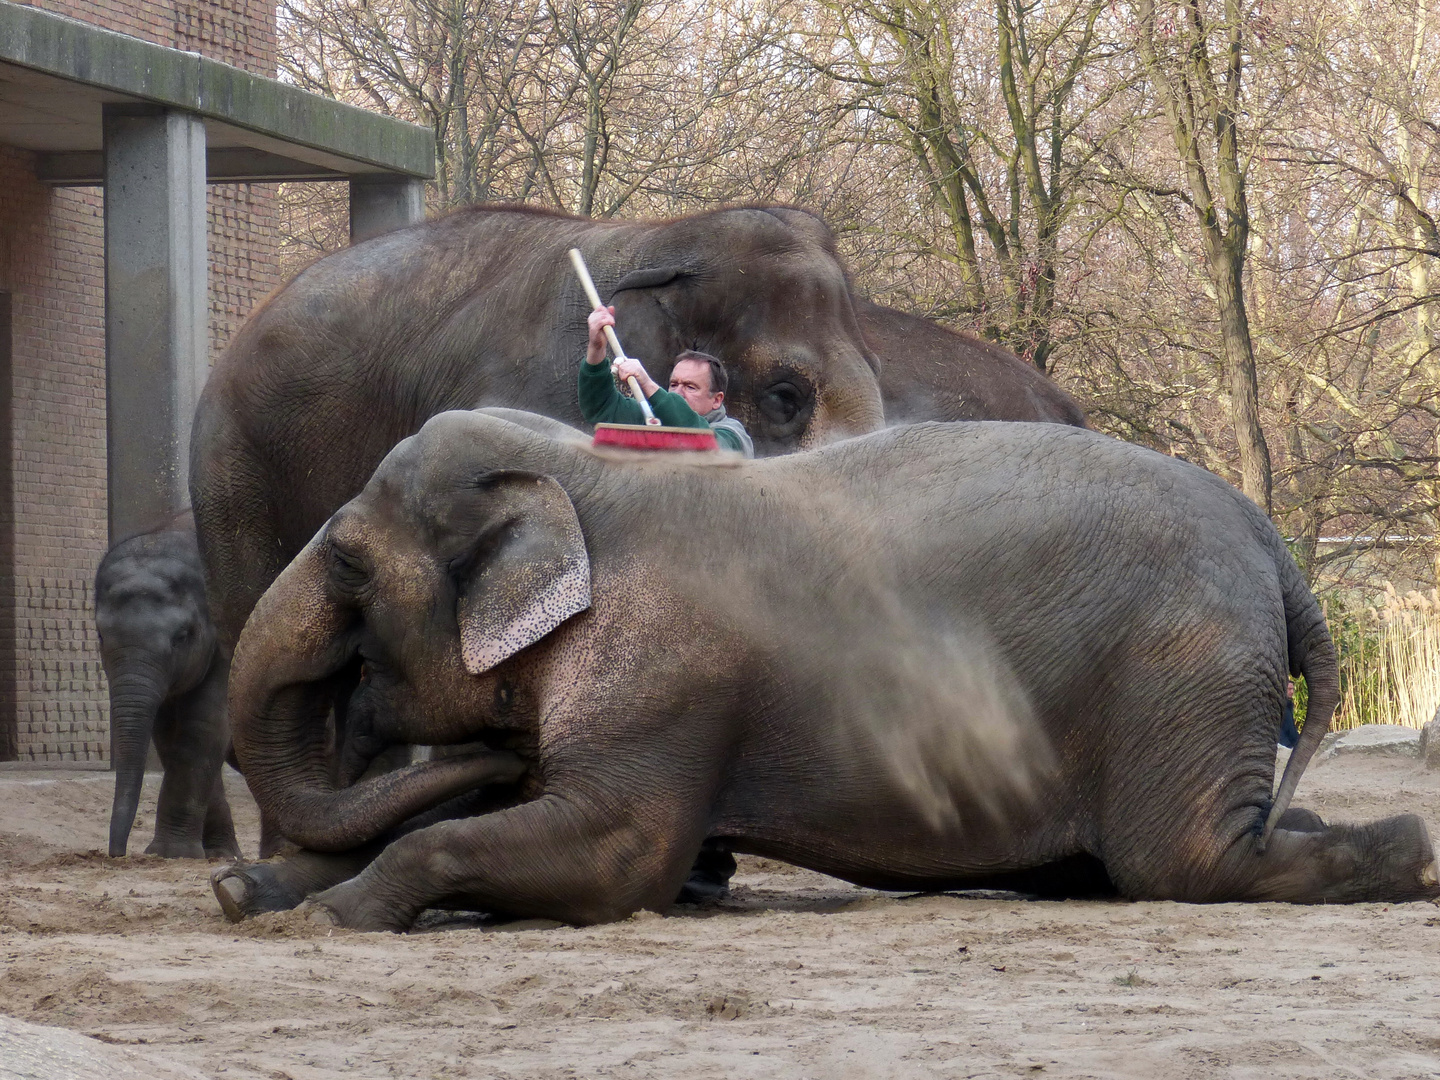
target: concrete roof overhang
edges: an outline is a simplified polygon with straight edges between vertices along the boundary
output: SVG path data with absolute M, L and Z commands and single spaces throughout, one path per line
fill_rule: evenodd
M 383 175 L 429 178 L 434 176 L 435 144 L 431 130 L 328 99 L 189 52 L 167 48 L 28 6 L 0 0 L 0 143 L 37 152 L 39 179 L 60 186 L 89 186 L 103 183 L 103 107 L 113 104 L 162 106 L 202 116 L 207 135 L 207 177 L 210 182 L 337 180 Z

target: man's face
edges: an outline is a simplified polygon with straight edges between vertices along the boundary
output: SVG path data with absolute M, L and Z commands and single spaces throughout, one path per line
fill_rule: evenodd
M 702 361 L 684 360 L 676 364 L 671 372 L 668 389 L 673 393 L 679 394 L 696 413 L 702 417 L 720 406 L 723 401 L 723 393 L 711 392 L 710 365 Z

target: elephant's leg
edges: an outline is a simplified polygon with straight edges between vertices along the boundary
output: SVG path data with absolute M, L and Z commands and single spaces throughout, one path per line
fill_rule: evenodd
M 359 874 L 393 839 L 393 835 L 349 852 L 332 854 L 295 849 L 281 859 L 253 864 L 237 863 L 217 869 L 211 876 L 211 886 L 227 917 L 234 923 L 257 913 L 292 909 L 312 894 L 335 886 Z M 394 835 L 404 835 L 440 822 L 485 813 L 514 804 L 520 793 L 515 785 L 493 785 L 456 797 L 406 822 Z
M 1266 901 L 1305 903 L 1402 902 L 1440 897 L 1440 875 L 1427 829 L 1419 817 L 1407 815 L 1359 825 L 1336 825 L 1317 831 L 1301 831 L 1277 827 L 1263 853 L 1259 849 L 1259 829 L 1266 811 L 1259 805 L 1251 813 L 1251 826 L 1227 837 L 1193 835 L 1177 842 L 1172 850 L 1190 855 L 1184 862 L 1173 858 L 1157 872 L 1153 868 L 1144 887 L 1134 887 L 1132 875 L 1122 868 L 1122 893 L 1134 899 L 1168 899 L 1193 902 Z
M 346 881 L 362 871 L 384 847 L 377 843 L 353 851 L 335 854 L 298 851 L 282 859 L 256 864 L 234 864 L 218 868 L 211 874 L 211 885 L 225 915 L 232 922 L 239 922 L 252 915 L 294 909 L 310 895 Z
M 223 776 L 217 771 L 203 823 L 202 844 L 207 858 L 237 858 L 241 857 L 230 808 L 225 794 Z
M 274 479 L 256 454 L 249 440 L 226 409 L 201 406 L 194 442 L 198 457 L 192 466 L 190 485 L 196 530 L 205 569 L 207 599 L 211 618 L 226 656 L 231 656 L 248 617 L 259 599 L 299 548 L 282 542 L 279 519 L 286 501 L 274 498 Z
M 1440 869 L 1424 822 L 1416 815 L 1404 815 L 1358 825 L 1335 825 L 1321 831 L 1294 831 L 1276 828 L 1263 854 L 1256 854 L 1257 837 L 1251 832 L 1222 857 L 1214 875 L 1226 892 L 1233 892 L 1237 899 L 1284 901 L 1302 903 L 1396 902 L 1440 898 Z
M 272 817 L 265 814 L 262 809 L 260 816 L 259 858 L 267 859 L 283 853 L 292 853 L 298 849 L 287 840 Z
M 195 689 L 168 706 L 157 719 L 154 739 L 164 770 L 157 808 L 155 837 L 147 852 L 168 857 L 239 857 L 239 848 L 223 789 L 220 772 L 228 739 L 225 717 L 226 678 L 223 665 Z
M 510 809 L 418 830 L 391 843 L 361 874 L 313 898 L 319 913 L 342 926 L 372 930 L 406 930 L 426 907 L 457 900 L 474 909 L 587 924 L 622 918 L 643 907 L 662 911 L 674 900 L 704 834 L 701 823 L 685 821 L 684 802 L 665 808 L 634 792 L 624 806 L 601 807 L 554 793 Z M 659 824 L 668 819 L 675 824 L 668 829 Z M 644 821 L 636 813 L 642 806 L 646 811 Z
M 1269 810 L 1274 771 L 1273 720 L 1281 684 L 1236 664 L 1230 670 L 1243 672 L 1227 680 L 1198 665 L 1168 676 L 1152 671 L 1149 686 L 1163 688 L 1166 707 L 1118 756 L 1106 784 L 1100 856 L 1120 893 L 1130 898 L 1209 902 L 1267 900 L 1302 903 L 1396 901 L 1440 896 L 1432 847 L 1423 823 L 1416 817 L 1399 817 L 1363 825 L 1326 827 L 1316 814 L 1291 810 L 1262 852 L 1259 833 Z M 1188 739 L 1161 739 L 1156 732 L 1188 732 Z M 1128 716 L 1142 715 L 1139 699 L 1127 703 Z M 1147 684 L 1131 675 L 1129 683 L 1139 695 Z
M 204 858 L 203 831 L 206 811 L 209 804 L 213 782 L 203 761 L 197 761 L 185 752 L 185 741 L 181 734 L 181 721 L 175 706 L 171 704 L 162 708 L 156 719 L 153 740 L 164 771 L 157 803 L 154 837 L 145 852 L 168 858 Z
M 223 768 L 229 745 L 229 729 L 226 709 L 230 666 L 229 660 L 217 651 L 211 669 L 203 683 L 180 703 L 181 709 L 189 715 L 185 722 L 194 735 L 193 746 L 201 750 L 207 762 L 213 762 L 213 781 L 204 820 L 202 842 L 208 858 L 239 858 L 241 854 L 224 788 Z

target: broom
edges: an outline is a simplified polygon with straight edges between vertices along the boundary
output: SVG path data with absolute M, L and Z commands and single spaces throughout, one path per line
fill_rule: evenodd
M 716 450 L 718 446 L 715 435 L 710 429 L 682 428 L 663 426 L 654 414 L 635 377 L 631 376 L 626 379 L 631 393 L 645 416 L 645 425 L 596 424 L 593 445 L 649 450 Z M 568 251 L 571 262 L 593 309 L 602 309 L 603 304 L 580 251 L 574 247 Z M 612 326 L 605 326 L 605 335 L 617 363 L 627 358 Z

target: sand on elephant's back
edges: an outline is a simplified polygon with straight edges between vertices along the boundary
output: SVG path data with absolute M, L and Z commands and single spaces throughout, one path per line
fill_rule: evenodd
M 530 922 L 502 925 L 442 914 L 426 916 L 424 931 L 403 936 L 330 931 L 289 913 L 230 926 L 206 887 L 207 863 L 103 857 L 113 781 L 108 772 L 0 771 L 0 1011 L 26 1023 L 75 1032 L 98 1060 L 146 1061 L 211 1077 L 566 1077 L 1087 1077 L 1387 1077 L 1435 1075 L 1440 1057 L 1440 909 L 1428 903 L 1342 907 L 1096 902 L 1033 903 L 1011 896 L 909 896 L 875 893 L 773 861 L 741 856 L 734 899 L 724 904 L 580 929 Z M 1308 770 L 1296 802 L 1335 820 L 1362 820 L 1416 811 L 1440 837 L 1440 775 L 1406 758 L 1338 756 Z M 242 781 L 225 769 L 242 843 L 253 853 L 258 819 Z M 134 836 L 141 849 L 151 833 L 158 776 L 149 776 Z M 13 1025 L 0 1028 L 0 1080 L 19 1074 L 6 1068 Z

